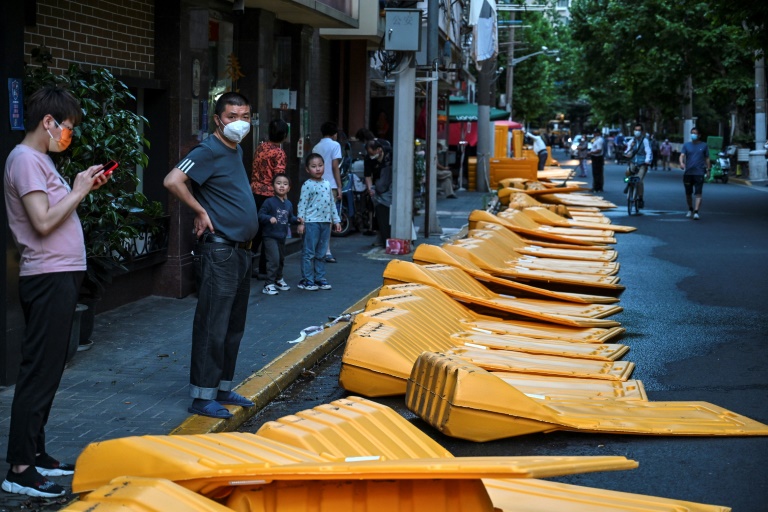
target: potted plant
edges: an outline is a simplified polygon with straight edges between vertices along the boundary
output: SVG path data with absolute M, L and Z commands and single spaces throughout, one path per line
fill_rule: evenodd
M 144 149 L 149 147 L 149 143 L 142 133 L 142 127 L 148 125 L 147 119 L 124 107 L 135 100 L 128 87 L 114 76 L 108 69 L 99 67 L 86 71 L 74 62 L 63 75 L 54 75 L 48 67 L 54 58 L 47 48 L 39 47 L 31 52 L 37 66 L 27 66 L 24 85 L 26 97 L 47 83 L 64 85 L 80 100 L 84 118 L 74 131 L 72 143 L 68 151 L 51 155 L 61 175 L 72 183 L 76 175 L 90 166 L 114 160 L 120 165 L 106 184 L 86 197 L 77 210 L 83 226 L 87 260 L 87 273 L 80 298 L 89 308 L 81 317 L 81 342 L 88 340 L 93 324 L 93 306 L 100 300 L 105 284 L 111 283 L 113 274 L 129 271 L 126 265 L 136 258 L 130 241 L 149 232 L 157 235 L 163 228 L 163 213 L 161 203 L 150 201 L 138 190 L 139 180 L 136 170 L 138 166 L 147 167 L 148 159 Z

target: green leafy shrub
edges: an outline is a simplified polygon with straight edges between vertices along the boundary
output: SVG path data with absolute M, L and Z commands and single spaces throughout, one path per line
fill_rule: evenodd
M 27 66 L 24 84 L 26 98 L 43 85 L 56 84 L 64 86 L 80 101 L 84 118 L 74 130 L 72 143 L 68 151 L 51 155 L 63 177 L 72 183 L 77 174 L 91 166 L 115 160 L 120 166 L 105 185 L 88 195 L 77 210 L 84 229 L 89 280 L 101 287 L 102 282 L 111 282 L 111 274 L 118 269 L 126 270 L 122 263 L 131 260 L 132 256 L 125 242 L 148 231 L 156 233 L 162 228 L 158 220 L 163 214 L 160 202 L 151 202 L 137 188 L 139 182 L 137 166 L 147 167 L 148 159 L 144 149 L 149 147 L 149 142 L 142 134 L 142 126 L 148 126 L 148 120 L 124 107 L 135 100 L 128 87 L 105 68 L 95 68 L 85 72 L 77 63 L 72 63 L 64 75 L 54 75 L 48 67 L 54 58 L 44 46 L 32 50 L 32 57 L 38 66 Z

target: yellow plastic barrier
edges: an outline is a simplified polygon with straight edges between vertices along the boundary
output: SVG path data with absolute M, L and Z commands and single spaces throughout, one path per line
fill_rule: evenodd
M 482 239 L 477 234 L 473 234 L 473 238 L 459 241 L 443 246 L 446 251 L 467 259 L 493 276 L 506 277 L 525 283 L 546 288 L 567 289 L 582 293 L 608 295 L 618 295 L 624 290 L 624 286 L 619 283 L 619 278 L 615 276 L 602 276 L 591 274 L 582 274 L 553 271 L 533 270 L 520 265 L 511 266 L 503 257 L 502 253 L 491 241 Z
M 604 276 L 612 276 L 618 274 L 619 268 L 619 263 L 615 262 L 587 260 L 565 260 L 553 257 L 524 255 L 510 248 L 505 240 L 501 240 L 494 232 L 477 229 L 468 231 L 469 238 L 457 240 L 453 243 L 459 244 L 474 241 L 478 239 L 486 240 L 495 246 L 496 256 L 506 262 L 506 266 L 511 267 L 519 266 L 532 270 L 552 271 L 573 274 L 591 275 L 595 277 Z
M 615 209 L 617 206 L 613 203 L 602 198 L 602 197 L 583 194 L 574 194 L 554 192 L 553 193 L 538 195 L 537 199 L 543 202 L 553 204 L 563 204 L 569 207 L 575 206 L 580 207 L 593 207 L 602 210 Z
M 570 228 L 604 229 L 606 223 L 566 219 L 542 207 L 531 207 L 520 211 L 536 223 L 541 224 L 565 228 Z M 634 232 L 637 228 L 630 226 L 626 226 L 610 224 L 610 229 L 615 232 L 624 233 Z
M 519 236 L 510 230 L 496 222 L 489 222 L 480 220 L 474 222 L 470 221 L 471 229 L 467 232 L 477 231 L 492 231 L 495 238 L 508 244 L 510 249 L 525 255 L 550 257 L 559 259 L 597 261 L 615 261 L 618 255 L 615 250 L 594 246 L 576 246 L 564 244 L 544 244 L 531 242 Z M 490 219 L 498 219 L 488 214 Z
M 666 402 L 571 400 L 547 401 L 529 397 L 483 369 L 460 358 L 433 353 L 424 353 L 417 360 L 408 383 L 406 398 L 407 407 L 444 434 L 474 441 L 487 441 L 531 433 L 559 430 L 629 434 L 710 436 L 737 436 L 768 435 L 768 426 L 706 402 Z
M 578 303 L 609 304 L 618 302 L 618 298 L 606 296 L 561 292 L 554 291 L 532 286 L 509 279 L 496 277 L 477 266 L 470 260 L 462 257 L 455 253 L 451 253 L 440 247 L 428 244 L 421 244 L 416 249 L 413 255 L 413 262 L 419 264 L 441 264 L 450 265 L 461 269 L 485 285 L 501 293 L 514 293 L 518 296 L 556 300 Z
M 457 300 L 479 306 L 489 308 L 496 311 L 562 325 L 589 327 L 610 327 L 619 325 L 618 322 L 602 319 L 623 310 L 618 305 L 586 304 L 588 305 L 560 303 L 535 299 L 519 299 L 494 294 L 460 269 L 444 265 L 430 265 L 422 266 L 409 262 L 393 259 L 384 270 L 384 284 L 411 283 L 420 283 L 439 288 Z
M 451 457 L 450 453 L 388 407 L 357 397 L 350 397 L 265 423 L 256 434 L 300 448 L 337 457 L 382 455 L 387 458 Z M 625 493 L 532 479 L 483 479 L 486 489 L 493 502 L 494 509 L 499 512 L 525 511 L 530 512 L 614 512 L 621 510 L 640 512 L 727 512 L 729 508 L 636 494 Z
M 521 209 L 536 207 L 546 208 L 556 214 L 563 217 L 586 222 L 595 222 L 601 224 L 611 224 L 611 220 L 602 213 L 599 209 L 590 207 L 568 207 L 559 204 L 555 205 L 540 202 L 529 194 L 523 193 L 512 188 L 505 188 L 498 191 L 498 195 L 501 201 L 502 195 L 506 196 L 503 202 L 512 208 Z
M 165 479 L 120 476 L 81 498 L 64 509 L 65 512 L 168 512 L 173 511 L 196 512 L 232 512 L 232 509 L 218 503 Z
M 517 223 L 510 222 L 510 219 L 501 217 L 482 210 L 475 210 L 470 213 L 469 222 L 470 229 L 475 228 L 474 223 L 478 221 L 494 222 L 501 225 L 522 236 L 531 237 L 552 243 L 588 246 L 595 246 L 604 247 L 607 242 L 600 242 L 596 240 L 581 236 L 568 236 L 556 233 L 548 232 L 537 225 L 527 228 Z
M 592 328 L 563 326 L 521 320 L 505 321 L 493 316 L 479 315 L 451 298 L 441 290 L 430 286 L 414 283 L 384 286 L 379 290 L 379 297 L 369 300 L 370 307 L 395 307 L 417 313 L 425 323 L 434 323 L 434 318 L 440 318 L 440 324 L 456 322 L 457 328 L 453 331 L 470 330 L 486 333 L 512 334 L 539 339 L 569 341 L 577 343 L 605 343 L 623 334 L 626 330 L 619 326 L 608 328 L 590 327 Z
M 626 381 L 636 366 L 632 362 L 595 361 L 565 357 L 497 350 L 485 350 L 467 347 L 446 350 L 446 355 L 455 356 L 487 371 L 525 373 L 541 375 L 552 375 L 560 377 L 570 377 L 609 380 Z
M 508 222 L 513 226 L 513 230 L 517 230 L 531 236 L 542 237 L 542 235 L 559 235 L 571 238 L 590 241 L 594 244 L 615 244 L 614 231 L 601 227 L 597 229 L 582 229 L 570 227 L 565 227 L 561 228 L 544 225 L 539 224 L 526 215 L 523 211 L 511 209 L 507 209 L 497 214 L 498 217 Z
M 616 361 L 629 352 L 629 347 L 621 344 L 580 344 L 561 341 L 539 340 L 513 335 L 494 335 L 472 332 L 453 333 L 452 338 L 453 346 L 470 346 L 478 348 L 484 348 L 493 350 L 521 352 L 533 354 L 551 355 L 564 357 L 602 361 Z
M 524 159 L 495 157 L 490 159 L 489 167 L 490 187 L 493 189 L 497 188 L 499 181 L 506 178 L 524 178 L 530 180 L 536 180 L 537 172 L 537 160 Z

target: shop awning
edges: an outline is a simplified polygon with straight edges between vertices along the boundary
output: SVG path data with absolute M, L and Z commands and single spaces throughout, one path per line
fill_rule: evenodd
M 478 105 L 474 103 L 451 103 L 449 107 L 449 122 L 476 122 L 478 119 Z M 490 121 L 505 120 L 509 118 L 510 113 L 505 110 L 497 109 L 499 108 L 490 107 Z M 445 111 L 441 111 L 437 114 L 440 115 L 445 116 Z

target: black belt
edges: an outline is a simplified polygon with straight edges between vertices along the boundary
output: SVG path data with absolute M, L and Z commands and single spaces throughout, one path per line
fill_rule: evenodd
M 542 150 L 537 153 L 538 154 L 547 153 L 547 150 L 545 149 L 546 150 Z
M 200 237 L 199 242 L 202 243 L 218 243 L 230 246 L 231 247 L 250 250 L 252 246 L 252 241 L 244 242 L 236 242 L 210 233 L 206 233 Z

